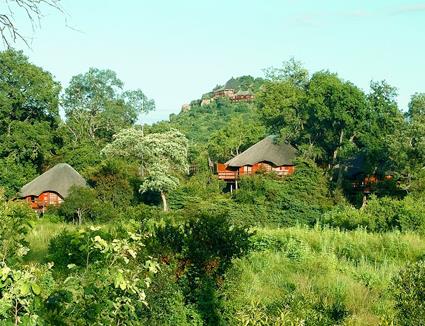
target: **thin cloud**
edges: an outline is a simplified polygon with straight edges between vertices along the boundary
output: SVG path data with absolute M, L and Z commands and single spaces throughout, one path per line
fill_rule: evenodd
M 414 4 L 402 6 L 391 12 L 392 15 L 396 15 L 409 14 L 416 13 L 425 12 L 425 3 L 416 3 L 418 4 Z
M 369 11 L 359 10 L 357 11 L 342 12 L 338 15 L 341 17 L 355 17 L 360 18 L 369 17 L 373 16 L 373 13 Z
M 362 10 L 355 11 L 333 12 L 316 12 L 295 17 L 295 21 L 304 25 L 317 26 L 330 20 L 352 18 L 357 19 L 366 18 L 370 17 L 374 15 L 374 13 L 368 11 Z
M 302 24 L 307 25 L 314 26 L 318 26 L 331 20 L 350 19 L 365 19 L 377 17 L 393 16 L 398 15 L 404 15 L 420 13 L 425 12 L 425 2 L 421 2 L 423 3 L 409 4 L 405 5 L 394 8 L 383 8 L 379 10 L 372 11 L 364 10 L 359 10 L 334 12 L 330 11 L 316 12 L 311 13 L 302 15 L 295 17 L 295 21 Z

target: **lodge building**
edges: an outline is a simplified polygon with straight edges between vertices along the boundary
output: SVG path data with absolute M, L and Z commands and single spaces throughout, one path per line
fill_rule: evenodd
M 283 176 L 293 174 L 295 170 L 294 158 L 295 160 L 297 152 L 293 146 L 285 143 L 276 143 L 276 136 L 268 136 L 248 149 L 225 163 L 217 163 L 217 170 L 218 178 L 228 183 L 231 191 L 238 188 L 238 180 L 243 176 L 254 174 L 259 171 L 276 173 L 279 176 Z
M 48 206 L 55 206 L 60 205 L 69 194 L 70 188 L 74 186 L 81 187 L 87 187 L 85 179 L 75 170 L 69 165 L 65 163 L 61 163 L 56 165 L 27 184 L 23 186 L 18 196 L 26 201 L 27 201 L 31 208 L 39 213 L 43 213 Z

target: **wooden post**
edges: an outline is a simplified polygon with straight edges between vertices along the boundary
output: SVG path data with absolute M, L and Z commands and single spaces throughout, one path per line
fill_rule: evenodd
M 230 183 L 230 192 L 233 193 L 233 185 L 234 184 Z
M 238 180 L 235 180 L 235 190 L 239 189 L 238 188 Z

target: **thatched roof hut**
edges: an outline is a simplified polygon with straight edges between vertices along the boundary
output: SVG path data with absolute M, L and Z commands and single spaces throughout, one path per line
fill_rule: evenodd
M 72 186 L 85 187 L 87 186 L 85 179 L 74 169 L 69 165 L 65 163 L 61 163 L 56 165 L 27 184 L 23 186 L 19 194 L 19 196 L 23 198 L 31 196 L 36 196 L 36 197 L 45 192 L 54 192 L 63 198 L 67 197 Z
M 260 162 L 269 162 L 276 166 L 290 166 L 294 165 L 294 161 L 297 152 L 295 148 L 288 144 L 275 142 L 275 136 L 269 136 L 250 147 L 224 164 L 227 166 L 232 167 L 238 167 L 250 165 L 253 165 Z

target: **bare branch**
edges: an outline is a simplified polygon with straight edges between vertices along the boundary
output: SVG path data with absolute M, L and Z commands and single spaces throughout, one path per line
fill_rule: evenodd
M 40 22 L 42 17 L 42 6 L 48 6 L 64 14 L 64 12 L 60 4 L 61 0 L 0 0 L 0 3 L 4 2 L 7 13 L 0 13 L 0 36 L 4 44 L 8 48 L 10 48 L 12 44 L 19 40 L 23 41 L 29 48 L 28 38 L 22 35 L 15 20 L 15 12 L 21 11 L 26 14 L 27 19 L 31 22 L 32 28 L 34 30 L 40 26 Z

